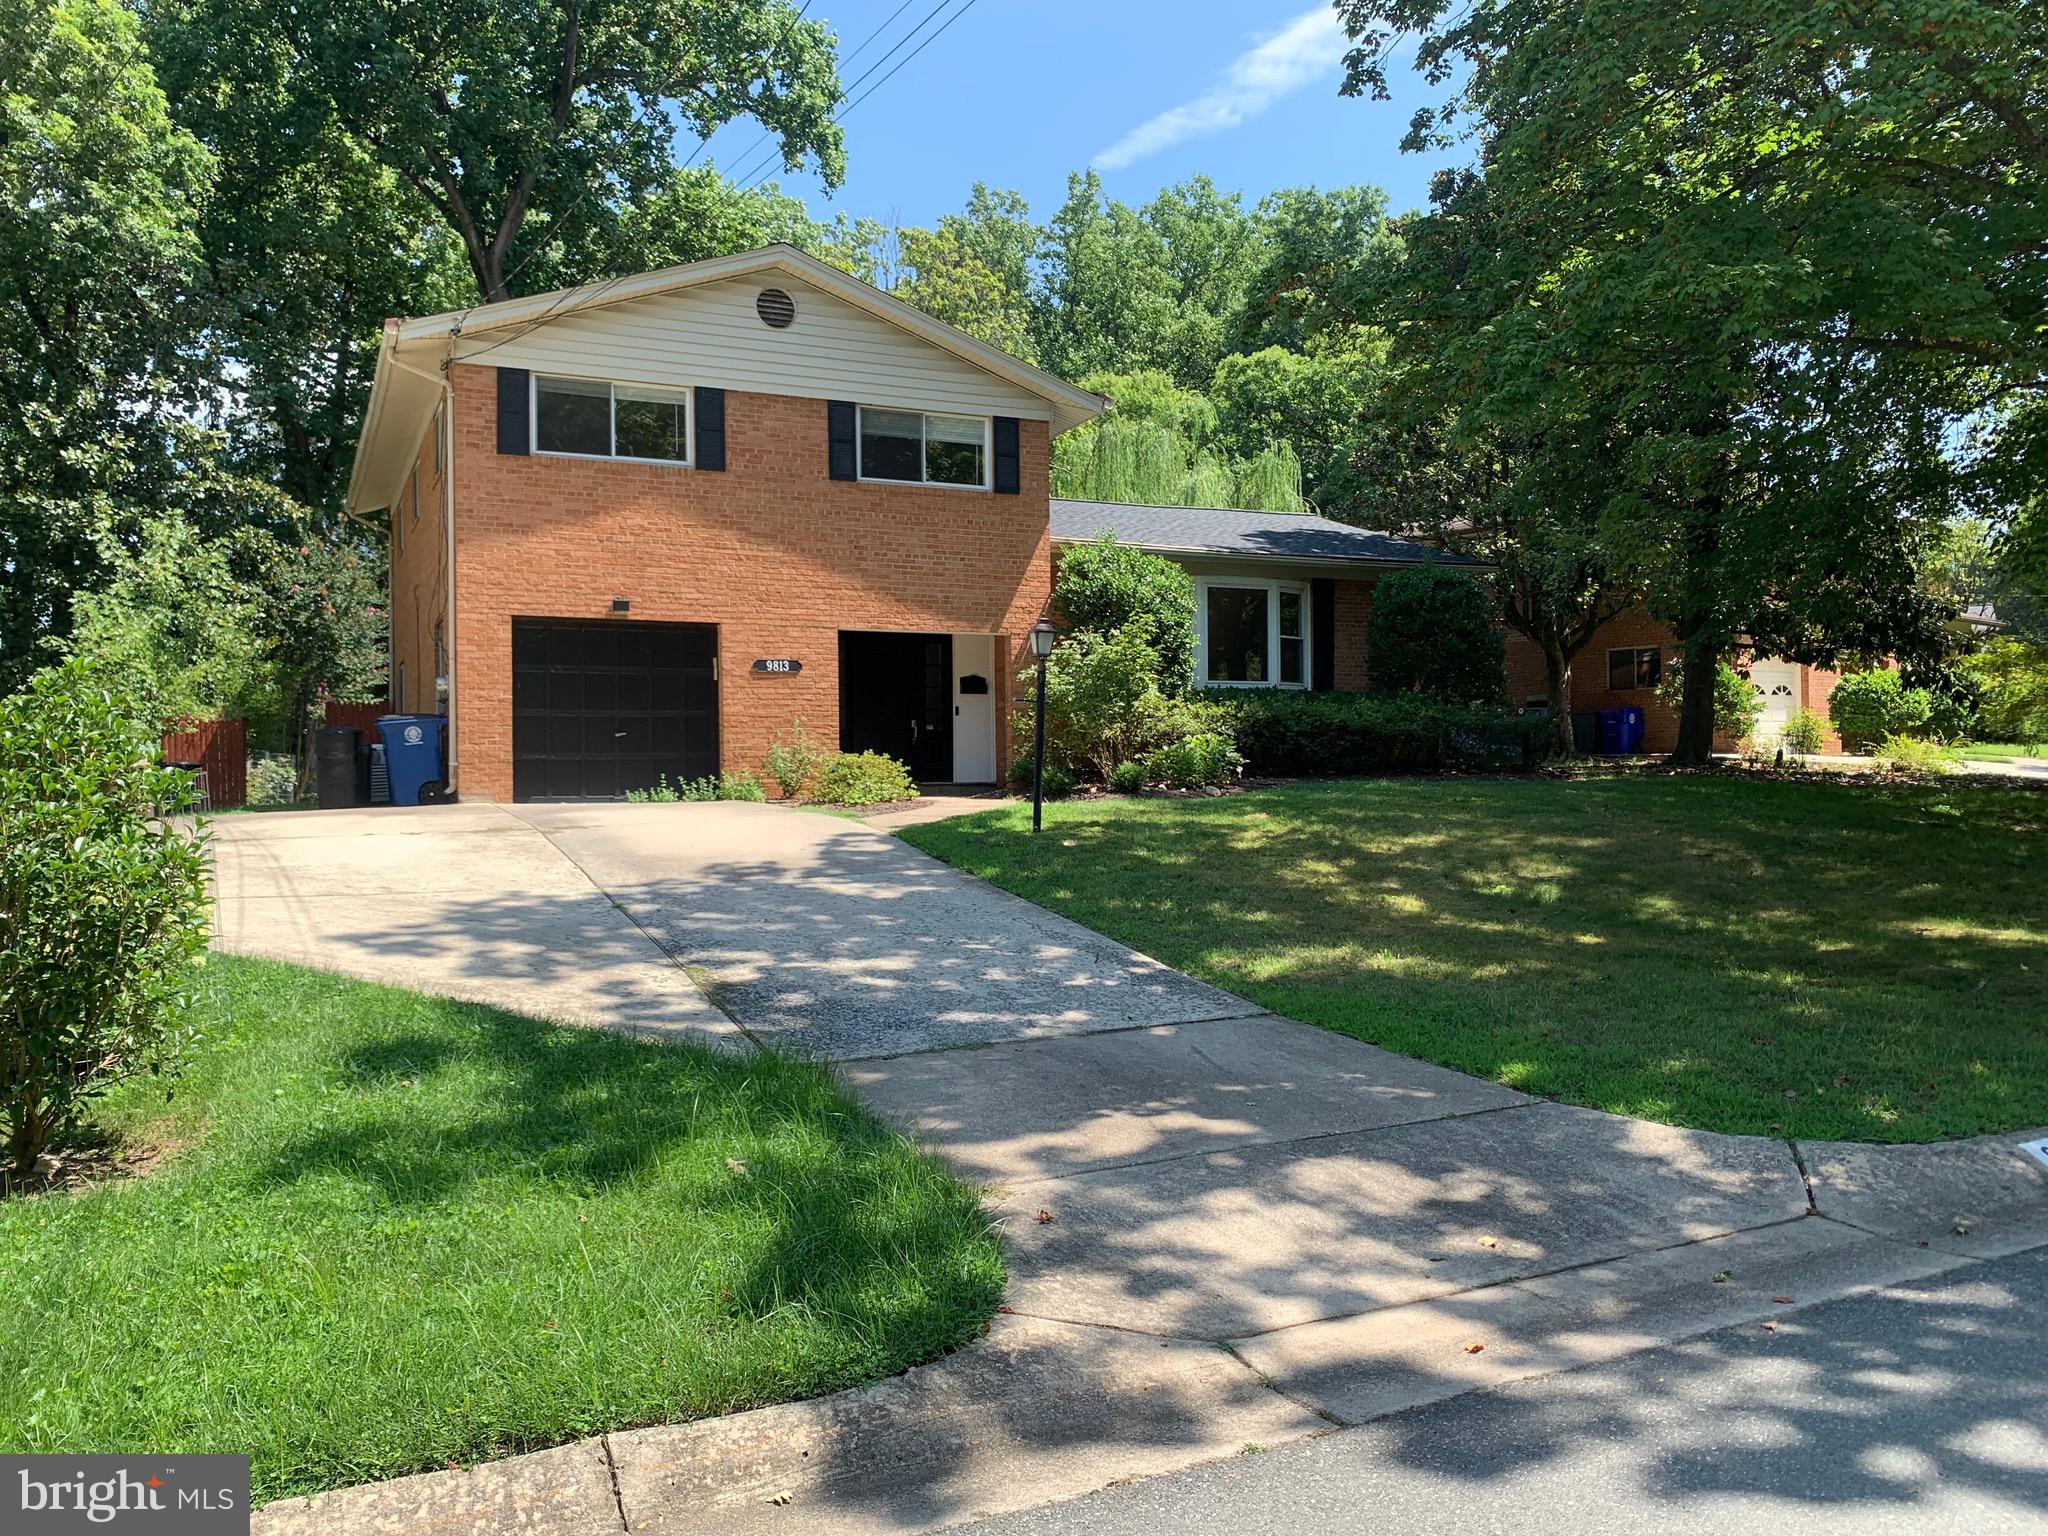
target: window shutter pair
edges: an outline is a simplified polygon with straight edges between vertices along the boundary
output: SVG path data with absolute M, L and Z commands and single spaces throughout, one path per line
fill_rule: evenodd
M 500 366 L 497 371 L 497 450 L 499 454 L 527 455 L 531 453 L 531 395 L 530 370 Z M 693 432 L 692 465 L 700 470 L 721 471 L 726 468 L 725 439 L 725 390 L 698 386 L 693 392 L 691 416 Z
M 827 401 L 828 477 L 838 481 L 858 480 L 857 409 L 853 401 Z M 999 494 L 1017 495 L 1021 488 L 1019 426 L 1017 418 L 997 417 L 993 419 L 992 489 Z

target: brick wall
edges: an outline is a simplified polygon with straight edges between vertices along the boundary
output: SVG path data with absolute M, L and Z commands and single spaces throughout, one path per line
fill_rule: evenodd
M 630 599 L 632 620 L 719 625 L 721 758 L 725 769 L 757 769 L 771 740 L 800 716 L 813 739 L 836 743 L 839 717 L 837 635 L 843 629 L 996 634 L 998 676 L 1015 673 L 1049 593 L 1047 425 L 1021 422 L 1022 495 L 842 482 L 827 477 L 826 402 L 732 391 L 726 396 L 726 471 L 496 453 L 496 372 L 487 366 L 457 365 L 451 372 L 455 398 L 457 565 L 456 736 L 460 790 L 475 797 L 509 800 L 512 792 L 511 621 L 515 616 L 605 619 L 615 596 Z M 800 676 L 755 676 L 754 658 L 801 659 Z M 1006 717 L 998 720 L 998 772 L 1011 757 Z
M 1639 607 L 1624 613 L 1598 628 L 1591 642 L 1573 659 L 1571 701 L 1573 713 L 1634 706 L 1644 709 L 1645 733 L 1642 750 L 1655 755 L 1673 751 L 1677 741 L 1677 712 L 1659 698 L 1653 688 L 1614 689 L 1609 686 L 1609 651 L 1620 648 L 1658 647 L 1663 665 L 1668 668 L 1677 654 L 1669 628 Z M 1527 699 L 1543 697 L 1547 686 L 1542 649 L 1520 634 L 1509 630 L 1505 641 L 1510 703 L 1519 708 Z
M 437 462 L 438 415 L 418 446 L 414 473 L 390 514 L 390 580 L 393 639 L 389 713 L 433 713 L 437 708 L 435 682 L 439 673 L 434 628 L 444 620 L 447 589 L 443 474 Z

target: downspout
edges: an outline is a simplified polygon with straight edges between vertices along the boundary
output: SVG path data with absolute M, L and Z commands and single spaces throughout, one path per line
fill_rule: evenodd
M 448 713 L 445 738 L 446 742 L 448 784 L 459 792 L 459 746 L 457 734 L 457 651 L 455 601 L 454 494 L 454 402 L 452 380 L 445 357 L 440 369 L 433 373 L 401 360 L 393 349 L 391 365 L 438 384 L 442 398 L 441 406 L 444 562 L 446 571 L 446 588 L 444 596 L 444 627 L 448 674 Z

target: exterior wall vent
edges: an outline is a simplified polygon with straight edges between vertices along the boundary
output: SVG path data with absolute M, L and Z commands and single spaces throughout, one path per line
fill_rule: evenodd
M 767 288 L 758 293 L 755 306 L 757 313 L 764 324 L 775 329 L 789 328 L 795 318 L 796 308 L 794 301 L 786 291 L 776 288 Z

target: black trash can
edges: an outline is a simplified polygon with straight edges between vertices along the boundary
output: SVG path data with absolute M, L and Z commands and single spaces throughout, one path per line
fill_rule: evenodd
M 1572 719 L 1574 750 L 1580 756 L 1596 755 L 1599 749 L 1599 718 L 1597 712 L 1591 711 L 1573 712 Z
M 362 804 L 357 759 L 357 744 L 359 733 L 355 728 L 330 728 L 318 729 L 315 734 L 315 758 L 317 803 L 320 809 L 350 808 Z

